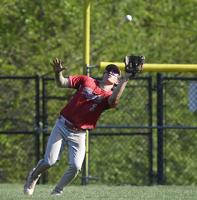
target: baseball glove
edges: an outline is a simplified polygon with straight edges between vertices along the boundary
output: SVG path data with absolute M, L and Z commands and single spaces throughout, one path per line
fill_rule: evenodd
M 131 56 L 127 56 L 124 58 L 125 68 L 125 72 L 129 73 L 131 74 L 130 78 L 133 77 L 135 77 L 137 73 L 141 72 L 142 71 L 142 67 L 145 61 L 145 57 L 143 56 L 139 56 L 129 55 Z

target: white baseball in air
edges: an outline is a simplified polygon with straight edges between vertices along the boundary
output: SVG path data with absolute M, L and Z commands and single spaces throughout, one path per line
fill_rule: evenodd
M 130 15 L 126 15 L 125 18 L 126 21 L 132 21 L 133 19 L 134 18 Z

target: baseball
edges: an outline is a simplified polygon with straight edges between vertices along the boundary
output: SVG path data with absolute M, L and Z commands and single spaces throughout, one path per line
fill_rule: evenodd
M 126 21 L 132 21 L 132 19 L 133 19 L 131 15 L 126 15 L 125 18 Z

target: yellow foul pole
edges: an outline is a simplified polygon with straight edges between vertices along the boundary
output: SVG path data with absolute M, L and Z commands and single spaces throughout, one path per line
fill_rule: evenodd
M 83 70 L 84 74 L 88 75 L 89 77 L 90 73 L 89 71 L 90 61 L 90 3 L 91 5 L 90 1 L 92 0 L 84 0 L 84 66 Z M 82 182 L 83 186 L 84 185 L 88 183 L 89 169 L 89 132 L 90 131 L 86 130 L 86 150 L 85 155 L 84 170 Z
M 87 76 L 91 75 L 89 73 L 90 57 L 90 1 L 92 0 L 84 0 L 85 4 L 84 9 L 84 74 L 89 75 Z
M 143 67 L 143 72 L 197 72 L 197 64 L 147 64 L 145 63 Z M 125 67 L 124 63 L 118 62 L 100 62 L 100 64 L 99 66 L 101 70 L 105 68 L 108 64 L 113 64 L 111 63 L 118 65 L 120 69 L 124 71 L 124 67 Z

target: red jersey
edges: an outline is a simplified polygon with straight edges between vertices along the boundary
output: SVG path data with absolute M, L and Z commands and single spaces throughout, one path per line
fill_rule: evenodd
M 108 99 L 110 95 L 111 97 L 112 91 L 106 91 L 99 87 L 99 83 L 97 80 L 85 75 L 77 75 L 75 76 L 69 76 L 70 86 L 72 88 L 78 89 L 77 90 L 77 91 L 66 106 L 61 110 L 60 114 L 62 115 L 68 120 L 72 123 L 78 128 L 85 129 L 91 129 L 95 128 L 97 120 L 98 120 L 101 114 L 105 109 L 109 108 Z

